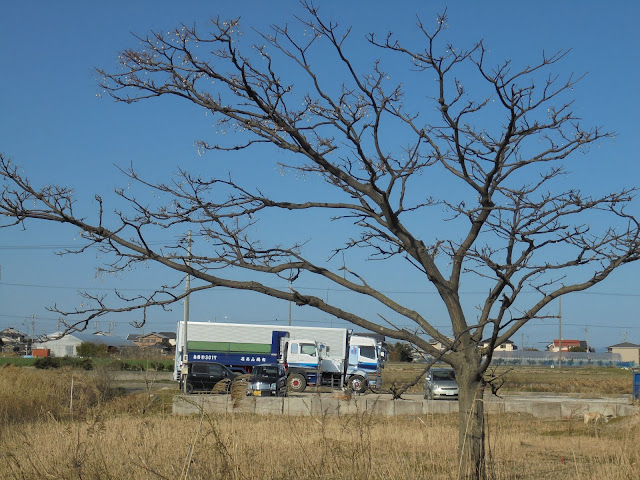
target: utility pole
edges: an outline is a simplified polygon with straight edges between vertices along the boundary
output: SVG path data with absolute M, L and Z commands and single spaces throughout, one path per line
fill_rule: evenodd
M 292 324 L 292 303 L 290 299 L 289 303 L 288 320 L 288 325 L 291 326 Z M 289 292 L 292 293 L 292 286 L 290 281 L 289 284 Z
M 29 355 L 31 355 L 33 350 L 33 346 L 35 334 L 35 321 L 37 317 L 35 314 L 32 314 L 30 325 L 31 329 L 31 335 L 30 337 L 31 341 L 27 343 L 25 343 L 24 350 L 24 354 Z M 26 327 L 27 324 L 28 326 L 26 317 L 23 323 Z
M 587 349 L 587 353 L 589 350 L 589 340 L 588 325 L 588 321 L 585 325 L 585 341 Z
M 588 321 L 585 327 L 585 338 L 586 346 L 587 360 L 589 360 L 589 356 L 590 350 L 588 332 Z
M 190 275 L 188 272 L 187 274 L 185 285 L 185 291 L 186 295 L 184 303 L 183 340 L 183 357 L 181 374 L 182 380 L 183 393 L 187 393 L 188 358 L 188 347 L 187 334 L 188 330 L 189 308 Z M 190 267 L 191 245 L 191 232 L 189 229 L 187 240 L 187 266 Z
M 561 297 L 559 297 L 559 311 L 558 315 L 559 323 L 559 347 L 558 364 L 560 370 L 562 367 L 562 323 L 561 302 Z

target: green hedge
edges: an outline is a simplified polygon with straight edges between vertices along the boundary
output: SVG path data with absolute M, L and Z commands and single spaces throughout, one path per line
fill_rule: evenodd
M 80 358 L 68 357 L 44 357 L 36 358 L 34 362 L 34 367 L 41 369 L 53 369 L 65 366 L 70 366 L 74 368 L 80 368 L 84 370 L 93 370 L 93 364 L 91 358 Z
M 75 368 L 87 370 L 91 370 L 99 366 L 103 366 L 110 370 L 127 371 L 173 371 L 174 364 L 173 360 L 137 360 L 129 359 L 120 360 L 105 358 L 60 357 L 42 357 L 34 358 L 12 357 L 0 357 L 0 365 L 9 364 L 26 367 L 31 366 L 41 369 L 53 369 L 68 366 Z

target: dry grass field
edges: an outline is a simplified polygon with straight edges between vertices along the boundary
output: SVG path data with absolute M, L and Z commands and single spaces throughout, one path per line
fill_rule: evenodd
M 45 371 L 15 367 L 2 367 L 0 371 L 0 479 L 264 479 L 456 479 L 457 416 L 381 417 L 367 414 L 344 417 L 292 417 L 245 415 L 210 415 L 186 417 L 171 417 L 170 403 L 175 387 L 119 397 L 106 373 L 97 376 L 71 370 Z M 489 415 L 488 420 L 489 469 L 492 479 L 640 479 L 640 417 L 614 418 L 608 424 L 586 425 L 577 417 L 550 422 L 523 415 Z M 74 381 L 74 403 L 70 410 L 71 377 Z
M 615 395 L 632 394 L 632 371 L 615 368 L 602 368 L 594 367 L 553 369 L 546 367 L 504 367 L 490 368 L 490 372 L 504 380 L 504 384 L 501 389 L 501 393 L 520 392 L 535 392 L 568 393 L 599 395 Z M 386 389 L 394 382 L 398 384 L 412 382 L 424 369 L 427 364 L 407 363 L 388 363 L 383 372 L 383 384 Z M 409 389 L 409 393 L 421 393 L 424 384 L 421 380 L 417 385 Z

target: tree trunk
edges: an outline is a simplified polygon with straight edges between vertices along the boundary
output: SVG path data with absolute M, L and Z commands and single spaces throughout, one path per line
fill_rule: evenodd
M 458 479 L 475 479 L 482 480 L 486 479 L 484 407 L 483 399 L 484 393 L 484 382 L 475 368 L 465 365 L 461 371 L 456 373 L 459 389 L 459 417 L 458 472 Z

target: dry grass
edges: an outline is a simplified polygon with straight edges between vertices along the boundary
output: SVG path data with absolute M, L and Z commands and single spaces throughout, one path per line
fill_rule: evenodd
M 94 408 L 104 404 L 116 396 L 117 392 L 106 371 L 90 376 L 85 372 L 66 368 L 52 371 L 4 365 L 0 369 L 0 425 L 23 423 L 50 418 L 58 420 L 80 415 L 84 415 Z M 73 403 L 71 392 L 73 383 Z
M 490 373 L 503 376 L 505 382 L 501 390 L 502 393 L 513 392 L 544 392 L 610 395 L 632 394 L 632 375 L 631 371 L 615 368 L 571 368 L 555 369 L 540 367 L 518 366 L 516 367 L 499 367 L 495 369 L 490 369 Z M 427 364 L 419 364 L 395 362 L 388 363 L 383 371 L 383 388 L 388 388 L 394 381 L 398 384 L 413 382 Z M 409 393 L 422 393 L 423 385 L 423 378 L 417 385 L 409 389 Z
M 73 422 L 44 421 L 5 429 L 0 442 L 0 463 L 7 466 L 0 470 L 1 479 L 48 478 L 118 479 L 184 478 L 187 458 L 191 457 L 187 479 L 405 479 L 422 478 L 445 479 L 456 478 L 455 446 L 457 442 L 457 416 L 383 418 L 366 415 L 343 418 L 323 418 L 240 415 L 192 417 L 156 416 L 151 417 L 111 416 Z M 621 419 L 600 427 L 585 426 L 577 420 L 548 422 L 521 416 L 494 416 L 489 419 L 490 471 L 492 479 L 578 478 L 583 479 L 640 479 L 640 426 L 637 419 Z
M 565 368 L 561 370 L 537 367 L 519 367 L 509 371 L 505 366 L 497 370 L 499 374 L 505 372 L 506 383 L 503 388 L 506 391 L 526 391 L 549 392 L 577 393 L 609 395 L 632 394 L 632 371 L 615 368 Z
M 77 372 L 39 371 L 14 367 L 0 368 L 0 479 L 186 479 L 373 479 L 456 478 L 456 449 L 458 434 L 458 417 L 438 415 L 402 417 L 384 417 L 365 414 L 342 417 L 299 417 L 244 415 L 211 415 L 176 417 L 170 416 L 170 401 L 175 389 L 159 390 L 107 400 L 99 396 L 104 379 L 78 376 Z M 607 424 L 585 425 L 580 417 L 549 422 L 524 415 L 510 414 L 488 416 L 489 474 L 494 479 L 523 479 L 572 478 L 590 480 L 640 478 L 640 418 L 615 418 Z M 72 420 L 67 413 L 71 374 L 79 396 L 74 402 L 78 409 Z

